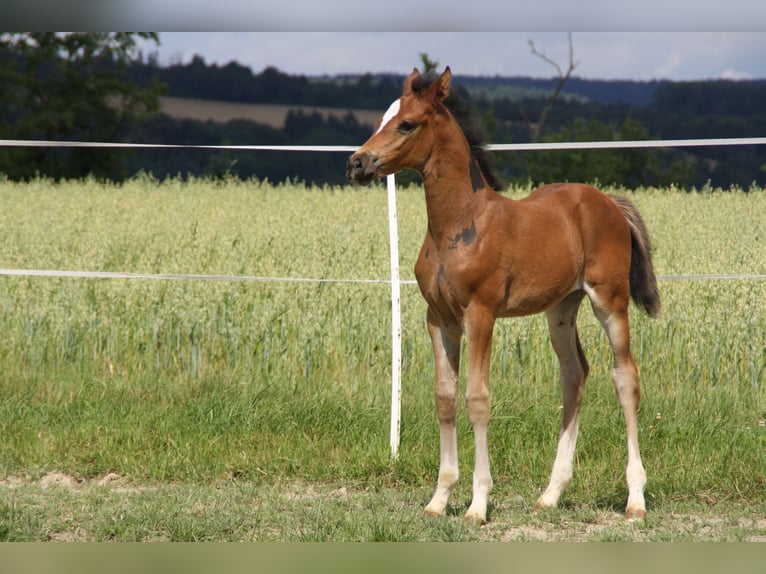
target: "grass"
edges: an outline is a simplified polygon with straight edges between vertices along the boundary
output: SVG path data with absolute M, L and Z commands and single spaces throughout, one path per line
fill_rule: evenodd
M 560 419 L 557 369 L 542 316 L 498 322 L 493 349 L 490 454 L 495 481 L 490 523 L 482 529 L 465 526 L 459 518 L 470 500 L 472 440 L 464 412 L 459 413 L 461 479 L 448 517 L 437 521 L 420 515 L 433 487 L 438 463 L 438 437 L 432 398 L 432 361 L 424 323 L 424 305 L 416 286 L 403 285 L 403 409 L 400 460 L 389 461 L 390 300 L 386 284 L 193 282 L 0 277 L 0 430 L 4 443 L 0 458 L 0 540 L 575 540 L 763 540 L 766 478 L 766 282 L 749 280 L 661 283 L 663 314 L 657 321 L 633 314 L 634 352 L 643 374 L 640 437 L 648 477 L 648 518 L 643 525 L 626 525 L 619 514 L 624 506 L 624 424 L 609 377 L 611 359 L 602 330 L 585 305 L 579 319 L 583 345 L 593 367 L 584 400 L 574 482 L 564 495 L 560 509 L 532 515 L 530 507 L 549 477 Z M 386 198 L 381 188 L 307 188 L 298 185 L 227 181 L 158 182 L 143 176 L 118 187 L 89 180 L 57 184 L 43 180 L 22 184 L 0 181 L 0 263 L 1 267 L 326 278 L 384 278 L 388 273 Z M 649 189 L 630 194 L 651 230 L 658 274 L 766 273 L 766 192 L 687 192 L 671 189 Z M 409 280 L 426 224 L 422 193 L 415 188 L 398 191 L 402 277 Z M 53 472 L 77 479 L 67 487 L 46 485 Z M 530 190 L 514 189 L 507 194 L 519 198 Z
M 135 487 L 126 478 L 103 484 L 97 481 L 78 483 L 75 487 L 43 486 L 39 483 L 10 486 L 13 494 L 0 502 L 4 541 L 40 540 L 59 541 L 165 541 L 188 542 L 245 540 L 311 542 L 356 541 L 412 542 L 417 541 L 661 541 L 766 541 L 766 523 L 763 502 L 753 505 L 729 501 L 718 502 L 714 507 L 691 502 L 671 504 L 665 512 L 654 510 L 643 523 L 627 523 L 621 514 L 593 503 L 533 514 L 521 496 L 510 496 L 492 508 L 492 521 L 482 527 L 464 523 L 455 507 L 449 517 L 435 519 L 420 512 L 431 491 L 424 487 L 403 489 L 367 487 L 361 484 L 286 482 L 257 485 L 247 481 L 229 480 L 206 483 L 161 483 Z

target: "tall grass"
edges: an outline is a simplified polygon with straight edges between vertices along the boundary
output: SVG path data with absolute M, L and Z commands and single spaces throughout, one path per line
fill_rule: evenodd
M 139 483 L 241 480 L 266 486 L 286 480 L 430 490 L 438 464 L 438 439 L 432 397 L 433 366 L 424 323 L 425 306 L 415 285 L 403 285 L 403 405 L 400 459 L 389 462 L 390 294 L 386 284 L 167 281 L 0 277 L 0 476 L 39 476 L 54 469 L 87 479 L 115 472 Z M 90 180 L 57 184 L 42 179 L 25 184 L 0 182 L 0 267 L 325 278 L 385 278 L 388 272 L 386 201 L 383 189 L 320 188 L 252 182 L 158 181 L 143 176 L 118 187 Z M 749 280 L 661 282 L 663 313 L 657 321 L 632 313 L 634 353 L 641 369 L 643 393 L 639 434 L 647 470 L 650 511 L 700 496 L 760 502 L 766 485 L 766 281 Z M 519 497 L 531 503 L 545 483 L 552 463 L 560 418 L 556 363 L 542 316 L 498 322 L 492 360 L 490 446 L 497 504 Z M 648 189 L 630 193 L 650 228 L 658 274 L 766 273 L 766 195 L 763 191 L 686 193 L 675 189 Z M 624 424 L 609 377 L 611 359 L 603 332 L 585 304 L 580 313 L 580 332 L 592 369 L 584 401 L 575 481 L 563 498 L 564 506 L 621 508 L 624 502 Z M 402 269 L 408 280 L 426 227 L 422 191 L 412 187 L 398 192 Z M 465 415 L 459 419 L 462 474 L 469 478 L 473 441 Z M 455 504 L 470 497 L 470 480 L 462 480 Z M 530 190 L 513 188 L 507 195 L 520 198 Z

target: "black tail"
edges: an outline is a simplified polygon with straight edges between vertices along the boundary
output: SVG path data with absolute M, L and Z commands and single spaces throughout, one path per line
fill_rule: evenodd
M 647 229 L 639 213 L 631 201 L 623 197 L 611 196 L 615 201 L 625 216 L 630 226 L 632 253 L 629 280 L 630 278 L 630 294 L 635 303 L 651 317 L 658 317 L 661 306 L 660 296 L 652 261 L 652 249 Z

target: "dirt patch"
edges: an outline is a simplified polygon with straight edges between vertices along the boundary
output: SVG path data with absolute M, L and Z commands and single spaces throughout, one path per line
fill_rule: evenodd
M 100 478 L 86 479 L 79 479 L 69 474 L 58 471 L 51 471 L 36 480 L 31 477 L 20 477 L 11 475 L 0 481 L 0 488 L 16 489 L 35 485 L 45 490 L 57 488 L 72 491 L 79 491 L 88 487 L 109 488 L 116 492 L 130 493 L 148 489 L 147 488 L 129 486 L 126 478 L 114 472 L 109 473 Z
M 624 528 L 628 523 L 622 515 L 614 513 L 605 513 L 588 522 L 566 521 L 556 524 L 511 526 L 501 529 L 498 537 L 498 541 L 531 541 L 548 542 L 565 540 L 571 542 L 587 541 L 611 529 Z
M 6 479 L 0 480 L 0 487 L 5 488 L 14 489 L 22 487 L 27 485 L 28 481 L 20 477 L 14 476 L 8 476 Z
M 121 476 L 113 472 L 108 474 L 96 482 L 96 486 L 103 487 L 113 483 L 121 480 Z
M 754 530 L 755 532 L 744 539 L 749 542 L 766 542 L 766 518 L 758 519 L 740 518 L 737 523 L 740 528 L 747 530 Z
M 332 490 L 318 491 L 312 484 L 304 485 L 295 484 L 291 486 L 289 490 L 284 493 L 283 497 L 288 500 L 308 500 L 320 498 L 324 499 L 337 498 L 344 498 L 348 497 L 348 492 L 345 486 Z
M 77 479 L 70 475 L 60 472 L 54 471 L 47 474 L 40 479 L 39 482 L 40 487 L 44 489 L 55 488 L 63 488 L 69 490 L 79 490 L 82 485 Z
M 523 541 L 537 541 L 544 542 L 552 540 L 551 534 L 542 528 L 530 526 L 520 526 L 507 529 L 500 537 L 500 542 Z

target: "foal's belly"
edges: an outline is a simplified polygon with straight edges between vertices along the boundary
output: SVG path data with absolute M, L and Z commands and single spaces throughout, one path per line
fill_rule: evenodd
M 529 289 L 519 286 L 515 289 L 512 284 L 504 302 L 497 312 L 497 317 L 518 317 L 536 314 L 544 312 L 557 304 L 572 292 L 582 288 L 581 281 L 575 280 L 568 283 L 552 285 L 544 285 L 537 289 Z

